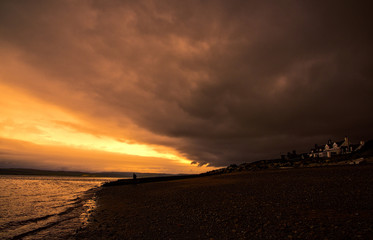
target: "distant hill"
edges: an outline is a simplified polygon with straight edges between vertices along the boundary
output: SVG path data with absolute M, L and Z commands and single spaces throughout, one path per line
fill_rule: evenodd
M 0 175 L 30 175 L 51 176 L 77 176 L 98 177 L 102 177 L 102 175 L 83 172 L 73 171 L 59 171 L 43 170 L 33 169 L 13 168 L 1 168 L 0 171 Z
M 74 171 L 62 171 L 42 170 L 34 169 L 12 168 L 0 168 L 0 175 L 22 175 L 45 176 L 64 176 L 87 177 L 108 177 L 123 178 L 127 178 L 132 177 L 133 172 L 98 172 L 94 173 Z M 147 177 L 166 176 L 170 176 L 171 174 L 149 173 L 136 173 L 137 177 L 141 178 L 142 177 Z
M 119 177 L 117 178 L 124 177 L 131 177 L 132 179 L 133 173 L 134 172 L 99 172 L 95 173 L 91 173 L 94 174 L 98 174 L 107 177 Z M 167 176 L 172 176 L 176 174 L 155 173 L 138 173 L 136 172 L 137 177 L 139 178 L 150 177 Z

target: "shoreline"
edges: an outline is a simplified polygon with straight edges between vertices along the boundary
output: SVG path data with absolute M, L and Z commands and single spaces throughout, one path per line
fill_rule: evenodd
M 168 176 L 152 177 L 138 178 L 135 180 L 130 178 L 126 179 L 121 179 L 114 181 L 105 183 L 101 186 L 104 187 L 116 186 L 129 185 L 138 184 L 149 183 L 160 182 L 177 180 L 188 179 L 193 178 L 200 177 L 203 175 L 193 174 L 191 175 L 186 175 Z
M 73 238 L 78 239 L 234 239 L 336 239 L 344 238 L 355 239 L 372 239 L 373 193 L 373 180 L 371 175 L 373 164 L 364 165 L 305 168 L 240 172 L 159 182 L 148 182 L 144 184 L 132 184 L 104 187 L 97 192 L 97 206 L 86 228 L 78 230 Z
M 261 166 L 255 166 L 256 165 L 267 161 L 268 160 L 259 161 L 251 163 L 245 163 L 234 167 L 230 166 L 212 171 L 199 174 L 189 174 L 168 176 L 146 177 L 138 178 L 135 180 L 132 178 L 119 179 L 115 181 L 107 182 L 102 185 L 102 187 L 116 186 L 138 184 L 157 182 L 169 181 L 186 179 L 227 174 L 235 172 L 265 171 L 274 170 L 294 169 L 315 168 L 322 168 L 335 167 L 357 165 L 373 164 L 373 158 L 362 158 L 351 159 L 337 162 L 315 162 L 310 164 L 304 165 L 295 165 L 297 166 L 289 165 L 292 161 L 287 161 L 282 165 L 270 163 L 261 164 Z M 249 165 L 254 165 L 253 167 Z

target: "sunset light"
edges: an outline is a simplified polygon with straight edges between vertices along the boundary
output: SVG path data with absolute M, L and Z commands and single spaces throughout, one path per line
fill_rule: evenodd
M 334 11 L 337 6 L 325 4 L 325 9 L 332 9 L 336 16 L 332 17 L 311 3 L 287 4 L 279 3 L 269 4 L 253 1 L 235 3 L 207 1 L 203 3 L 150 1 L 139 2 L 125 1 L 104 2 L 96 1 L 48 1 L 37 4 L 6 0 L 0 4 L 0 137 L 3 144 L 0 148 L 0 167 L 22 167 L 25 157 L 15 145 L 22 142 L 34 158 L 26 163 L 28 167 L 38 167 L 43 161 L 43 168 L 93 169 L 110 168 L 152 169 L 156 172 L 165 171 L 169 173 L 202 172 L 245 162 L 276 158 L 293 149 L 308 151 L 307 147 L 328 138 L 339 139 L 348 134 L 353 141 L 367 140 L 372 133 L 370 108 L 372 83 L 370 71 L 371 43 L 364 18 L 348 18 L 346 12 L 353 8 L 345 6 L 341 11 Z M 47 163 L 47 149 L 58 147 L 84 151 L 75 157 Z M 77 162 L 92 151 L 121 155 L 123 160 L 106 156 L 101 160 L 85 160 L 81 168 L 67 163 Z M 44 153 L 42 161 L 35 156 Z M 37 145 L 43 148 L 36 151 Z
M 82 132 L 70 126 L 89 126 L 89 123 L 74 116 L 72 112 L 68 112 L 63 109 L 30 96 L 23 92 L 4 85 L 0 85 L 0 92 L 2 92 L 2 98 L 0 98 L 0 138 L 20 140 L 47 146 L 61 146 L 84 150 L 91 150 L 145 157 L 151 157 L 161 159 L 170 159 L 186 165 L 186 168 L 190 168 L 191 161 L 180 156 L 174 150 L 159 146 L 156 151 L 157 146 L 152 146 L 144 144 L 131 144 L 127 143 L 122 139 L 118 141 L 108 136 L 103 136 Z M 124 166 L 120 168 L 125 170 Z
M 227 0 L 189 0 L 185 1 L 151 0 L 0 0 L 0 239 L 74 239 L 78 240 L 145 239 L 201 240 L 207 239 L 372 239 L 373 193 L 373 83 L 372 12 L 371 1 Z

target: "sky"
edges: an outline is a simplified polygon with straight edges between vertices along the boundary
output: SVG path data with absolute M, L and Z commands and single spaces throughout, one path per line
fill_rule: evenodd
M 23 1 L 2 0 L 0 7 L 0 167 L 21 167 L 63 170 L 159 172 L 170 173 L 198 173 L 233 164 L 275 158 L 289 151 L 307 152 L 315 144 L 325 144 L 328 139 L 341 140 L 347 135 L 353 141 L 373 139 L 373 113 L 372 18 L 369 1 L 299 1 L 287 0 L 265 1 L 211 1 L 151 1 L 47 0 Z

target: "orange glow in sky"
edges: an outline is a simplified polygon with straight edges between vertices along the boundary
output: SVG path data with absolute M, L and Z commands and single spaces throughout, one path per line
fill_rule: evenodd
M 5 85 L 0 85 L 0 91 L 3 95 L 0 99 L 0 137 L 6 139 L 19 140 L 45 146 L 56 146 L 67 147 L 75 149 L 85 150 L 88 157 L 90 151 L 98 151 L 143 157 L 149 157 L 152 162 L 155 159 L 162 162 L 162 159 L 168 159 L 173 161 L 165 161 L 168 165 L 174 163 L 177 168 L 173 171 L 184 172 L 202 172 L 214 168 L 206 167 L 198 167 L 190 165 L 191 161 L 180 156 L 176 151 L 162 147 L 162 151 L 155 150 L 154 146 L 143 144 L 133 144 L 127 143 L 123 140 L 119 141 L 109 136 L 101 136 L 79 131 L 69 126 L 68 124 L 79 126 L 89 126 L 89 123 L 77 117 L 73 113 L 28 95 L 25 93 Z M 118 169 L 113 169 L 110 165 L 110 159 L 105 159 L 107 166 L 102 168 L 106 169 L 126 171 L 128 168 L 124 160 L 122 167 L 119 163 Z M 147 169 L 142 165 L 143 170 L 157 172 L 161 169 Z M 131 170 L 137 171 L 141 166 L 131 166 Z M 149 167 L 154 163 L 150 162 L 145 164 Z M 82 158 L 85 156 L 74 156 L 77 158 Z M 83 150 L 79 154 L 85 153 Z M 115 164 L 118 165 L 117 159 Z M 174 167 L 170 166 L 171 170 Z
M 62 167 L 73 170 L 102 169 L 176 173 L 205 172 L 215 168 L 267 159 L 275 159 L 290 150 L 307 153 L 309 147 L 328 139 L 337 140 L 348 134 L 352 142 L 371 139 L 373 134 L 371 103 L 373 98 L 371 45 L 371 10 L 363 4 L 343 4 L 325 3 L 322 8 L 314 1 L 294 1 L 294 5 L 274 1 L 272 5 L 262 1 L 239 1 L 235 3 L 224 1 L 146 1 L 48 1 L 38 4 L 28 1 L 0 1 L 0 167 Z

